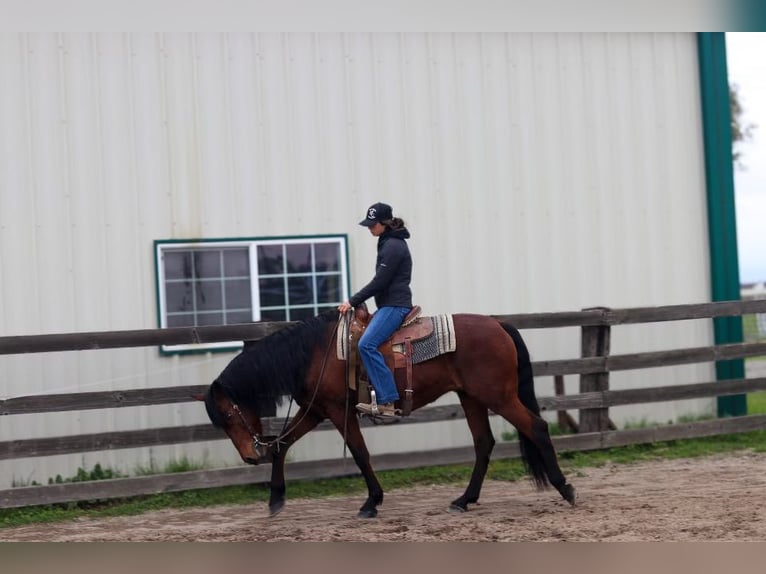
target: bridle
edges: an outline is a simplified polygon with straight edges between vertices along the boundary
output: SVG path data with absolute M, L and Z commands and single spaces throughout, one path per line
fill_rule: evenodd
M 232 405 L 232 410 L 225 414 L 228 419 L 231 415 L 232 411 L 237 415 L 249 434 L 253 440 L 253 449 L 260 458 L 265 457 L 268 452 L 268 450 L 274 443 L 279 441 L 279 437 L 273 441 L 264 441 L 261 437 L 250 424 L 244 416 L 239 406 L 229 399 Z
M 276 445 L 275 452 L 279 453 L 281 444 L 285 443 L 284 438 L 288 436 L 307 415 L 316 398 L 325 370 L 330 350 L 333 346 L 333 341 L 337 333 L 340 323 L 347 315 L 345 314 L 340 316 L 335 325 L 324 355 L 320 373 L 311 398 L 301 418 L 293 424 L 291 428 L 287 429 L 289 419 L 289 415 L 294 399 L 291 395 L 290 402 L 282 431 L 273 440 L 266 440 L 260 435 L 255 430 L 246 418 L 237 403 L 227 396 L 232 406 L 230 411 L 225 414 L 225 418 L 231 418 L 232 412 L 237 415 L 247 431 L 251 436 L 253 443 L 253 449 L 259 458 L 265 457 L 270 449 Z

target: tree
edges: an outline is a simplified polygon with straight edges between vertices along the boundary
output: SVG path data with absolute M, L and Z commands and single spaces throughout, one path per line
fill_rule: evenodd
M 738 148 L 738 144 L 744 143 L 752 139 L 753 132 L 756 128 L 756 124 L 747 123 L 743 117 L 743 110 L 740 99 L 739 92 L 739 86 L 735 84 L 729 84 L 731 122 L 732 146 L 732 155 L 734 164 L 737 169 L 745 169 L 745 165 L 742 161 L 742 153 Z

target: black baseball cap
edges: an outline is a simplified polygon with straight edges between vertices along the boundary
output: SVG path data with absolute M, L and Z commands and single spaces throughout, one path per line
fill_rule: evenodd
M 359 224 L 366 227 L 370 227 L 380 222 L 390 221 L 393 218 L 391 206 L 387 204 L 378 202 L 369 207 L 367 211 L 366 216 Z

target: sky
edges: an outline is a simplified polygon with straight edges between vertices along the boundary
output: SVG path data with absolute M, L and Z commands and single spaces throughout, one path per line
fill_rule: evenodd
M 739 88 L 740 102 L 743 108 L 743 123 L 756 125 L 750 142 L 737 146 L 742 155 L 741 161 L 745 169 L 735 167 L 734 173 L 738 252 L 741 283 L 766 282 L 766 33 L 726 33 L 727 55 L 727 64 L 730 84 L 736 84 Z

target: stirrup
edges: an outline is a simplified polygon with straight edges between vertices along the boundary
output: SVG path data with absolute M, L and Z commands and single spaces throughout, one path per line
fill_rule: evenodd
M 375 417 L 398 418 L 401 416 L 401 410 L 394 408 L 393 402 L 389 404 L 392 406 L 377 404 L 379 403 L 359 403 L 356 405 L 356 409 L 363 414 Z

